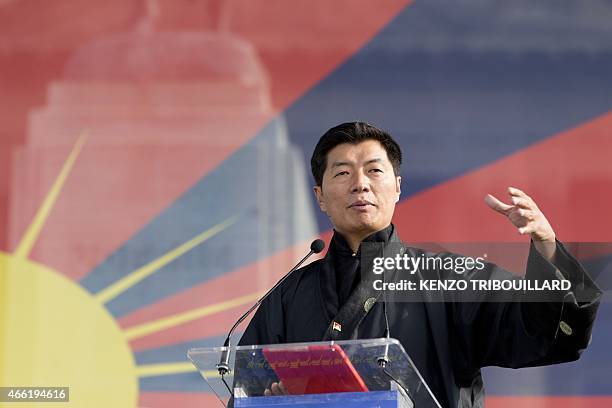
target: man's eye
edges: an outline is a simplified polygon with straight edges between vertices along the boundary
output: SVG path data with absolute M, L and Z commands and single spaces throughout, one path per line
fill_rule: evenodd
M 382 169 L 374 168 L 369 170 L 371 171 L 369 172 L 381 172 L 381 173 L 383 172 Z
M 348 171 L 340 171 L 342 172 L 338 172 L 334 177 L 335 177 L 348 174 Z

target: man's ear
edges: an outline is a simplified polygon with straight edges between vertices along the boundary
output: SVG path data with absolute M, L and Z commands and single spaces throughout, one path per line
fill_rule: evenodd
M 326 211 L 323 194 L 321 186 L 313 186 L 313 190 L 315 194 L 316 198 L 321 210 L 322 211 L 326 213 Z
M 396 179 L 396 193 L 397 191 L 396 203 L 399 202 L 401 193 L 401 176 L 397 176 Z

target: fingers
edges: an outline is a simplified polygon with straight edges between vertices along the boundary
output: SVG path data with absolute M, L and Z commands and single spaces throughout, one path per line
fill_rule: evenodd
M 529 209 L 533 208 L 533 202 L 525 198 L 516 196 L 511 196 L 510 200 L 513 205 L 520 208 Z
M 526 221 L 531 221 L 535 220 L 535 213 L 534 211 L 522 208 L 516 208 L 515 206 L 514 212 L 515 212 L 517 216 Z
M 508 187 L 508 191 L 509 195 L 519 197 L 524 197 L 529 198 L 529 196 L 521 190 L 517 188 L 513 187 Z
M 509 211 L 513 208 L 513 206 L 508 204 L 504 203 L 495 197 L 490 194 L 487 194 L 484 199 L 486 204 L 492 209 L 502 214 L 507 215 Z
M 535 248 L 547 259 L 552 260 L 556 251 L 555 232 L 546 218 L 533 199 L 519 189 L 509 186 L 508 191 L 512 202 L 517 209 L 514 221 L 512 216 L 508 216 L 511 220 L 518 228 L 518 232 L 523 235 L 530 234 L 533 240 Z
M 287 395 L 288 394 L 287 390 L 281 380 L 278 384 L 279 384 L 279 388 L 281 389 L 283 395 Z
M 519 234 L 524 235 L 533 232 L 535 229 L 536 221 L 534 215 L 531 211 L 522 209 L 516 209 L 510 212 L 508 217 L 514 226 L 517 227 Z
M 271 388 L 267 388 L 263 391 L 265 396 L 269 396 L 276 395 L 274 396 L 283 395 L 287 395 L 288 393 L 282 382 L 273 382 L 270 387 Z
M 514 226 L 517 227 L 519 233 L 523 235 L 530 234 L 535 241 L 554 242 L 555 234 L 548 221 L 533 199 L 520 189 L 513 187 L 509 187 L 508 192 L 510 199 L 511 205 L 506 204 L 489 194 L 485 198 L 486 204 L 491 208 L 507 216 Z
M 508 213 L 508 218 L 516 228 L 526 227 L 529 222 L 529 220 L 519 214 L 518 211 L 512 211 L 509 215 Z
M 521 190 L 513 187 L 509 187 L 508 190 L 512 204 L 518 207 L 529 209 L 536 209 L 538 208 L 536 204 L 533 199 Z

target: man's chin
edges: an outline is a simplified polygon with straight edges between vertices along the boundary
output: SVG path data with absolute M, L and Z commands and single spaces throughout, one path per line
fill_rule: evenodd
M 383 229 L 389 224 L 383 225 L 379 222 L 375 222 L 371 220 L 366 221 L 356 222 L 353 228 L 354 232 L 363 235 L 369 235 L 373 233 L 377 232 Z

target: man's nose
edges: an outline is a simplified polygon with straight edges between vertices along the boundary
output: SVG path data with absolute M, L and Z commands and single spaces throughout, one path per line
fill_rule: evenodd
M 354 193 L 366 192 L 370 191 L 370 187 L 368 178 L 361 172 L 356 172 L 355 174 L 355 178 L 352 190 L 350 190 Z

